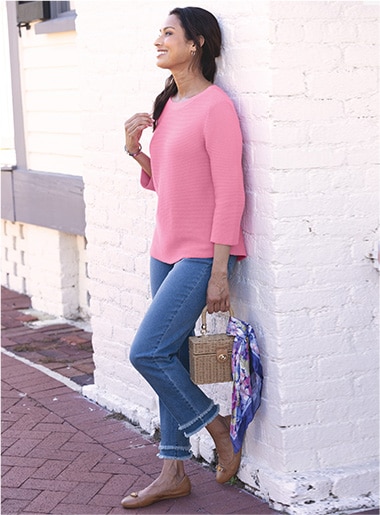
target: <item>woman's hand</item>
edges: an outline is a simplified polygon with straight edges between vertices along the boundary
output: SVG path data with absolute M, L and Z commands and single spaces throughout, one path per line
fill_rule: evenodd
M 212 313 L 220 311 L 224 312 L 230 310 L 230 295 L 228 279 L 228 264 L 230 253 L 230 246 L 219 244 L 214 244 L 214 252 L 212 269 L 207 291 L 207 309 L 209 313 Z
M 150 114 L 146 113 L 137 113 L 125 122 L 124 126 L 125 128 L 125 142 L 126 148 L 129 153 L 134 153 L 138 152 L 139 148 L 139 143 L 143 130 L 149 127 L 153 127 L 153 120 Z
M 212 272 L 208 285 L 207 294 L 207 312 L 212 313 L 222 311 L 224 312 L 230 310 L 230 296 L 228 279 L 227 272 Z

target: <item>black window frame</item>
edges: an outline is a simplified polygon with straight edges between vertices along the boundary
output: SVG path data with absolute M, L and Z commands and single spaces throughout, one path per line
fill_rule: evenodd
M 22 28 L 31 29 L 31 23 L 35 22 L 34 29 L 35 34 L 43 34 L 75 30 L 75 22 L 76 14 L 74 10 L 71 10 L 70 1 L 16 1 L 17 24 L 19 31 L 19 35 L 22 36 Z
M 16 5 L 17 23 L 18 26 L 26 26 L 35 21 L 50 19 L 51 17 L 51 1 L 15 1 Z

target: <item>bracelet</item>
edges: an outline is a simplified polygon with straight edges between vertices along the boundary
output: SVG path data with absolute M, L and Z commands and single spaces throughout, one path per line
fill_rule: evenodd
M 142 146 L 139 142 L 139 147 L 137 152 L 133 153 L 130 153 L 127 148 L 125 144 L 124 146 L 124 149 L 127 154 L 132 157 L 135 157 L 139 155 L 142 151 Z

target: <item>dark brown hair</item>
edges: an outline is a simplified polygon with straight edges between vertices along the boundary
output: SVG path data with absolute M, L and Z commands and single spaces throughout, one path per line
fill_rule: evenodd
M 213 83 L 216 70 L 216 64 L 215 60 L 220 54 L 222 41 L 220 28 L 217 20 L 214 15 L 204 9 L 196 7 L 186 7 L 184 8 L 175 8 L 168 14 L 177 16 L 185 32 L 185 36 L 188 41 L 194 41 L 197 48 L 198 61 L 197 61 L 205 78 Z M 156 97 L 154 104 L 153 116 L 155 129 L 158 120 L 169 98 L 175 95 L 178 90 L 172 74 L 166 81 L 164 90 Z M 204 37 L 204 45 L 200 44 L 200 36 Z

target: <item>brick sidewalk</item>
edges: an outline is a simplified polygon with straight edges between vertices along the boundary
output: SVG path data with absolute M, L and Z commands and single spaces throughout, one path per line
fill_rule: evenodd
M 236 486 L 217 484 L 213 470 L 191 459 L 186 465 L 186 470 L 191 479 L 193 490 L 190 496 L 179 499 L 167 500 L 139 510 L 124 510 L 120 505 L 121 498 L 132 490 L 139 490 L 156 478 L 162 463 L 156 458 L 157 444 L 134 427 L 114 414 L 81 396 L 78 384 L 90 384 L 92 378 L 91 335 L 66 324 L 34 329 L 24 325 L 32 319 L 20 311 L 30 307 L 29 298 L 4 289 L 2 303 L 3 338 L 6 349 L 16 355 L 2 354 L 2 515 L 29 514 L 62 514 L 66 515 L 134 513 L 209 514 L 245 514 L 266 515 L 277 513 L 259 499 Z M 372 509 L 367 515 L 379 513 Z M 81 368 L 85 361 L 87 369 Z
M 17 355 L 42 366 L 81 386 L 93 383 L 93 377 L 94 365 L 92 357 L 92 334 L 67 323 L 60 323 L 53 320 L 46 324 L 32 325 L 38 321 L 37 314 L 30 310 L 31 306 L 30 298 L 2 287 L 1 292 L 2 327 L 2 347 Z
M 70 515 L 127 513 L 120 505 L 120 501 L 131 489 L 138 490 L 150 483 L 159 474 L 160 462 L 156 457 L 157 445 L 126 422 L 115 419 L 111 413 L 86 399 L 76 392 L 40 371 L 8 356 L 2 356 L 2 384 L 3 388 L 2 417 L 3 428 L 2 487 L 2 511 L 4 515 L 41 513 Z M 132 513 L 199 513 L 220 514 L 224 513 L 269 514 L 275 512 L 250 494 L 231 486 L 223 486 L 216 483 L 214 473 L 191 460 L 186 466 L 193 485 L 193 493 L 189 496 L 181 499 L 164 501 L 140 510 L 128 510 Z
M 3 515 L 26 514 L 57 514 L 72 515 L 87 514 L 142 513 L 209 514 L 238 513 L 262 515 L 277 513 L 260 500 L 238 487 L 216 483 L 214 472 L 195 461 L 188 462 L 185 467 L 193 485 L 192 495 L 181 499 L 167 500 L 139 510 L 124 510 L 120 505 L 121 500 L 129 491 L 141 489 L 157 477 L 162 463 L 156 458 L 157 444 L 127 422 L 83 397 L 69 386 L 91 383 L 93 370 L 91 340 L 91 335 L 68 324 L 34 328 L 26 326 L 36 318 L 24 313 L 30 306 L 29 298 L 2 288 L 2 335 L 3 347 L 24 361 L 19 360 L 8 354 L 2 355 L 2 509 Z M 64 385 L 59 378 L 67 380 Z

